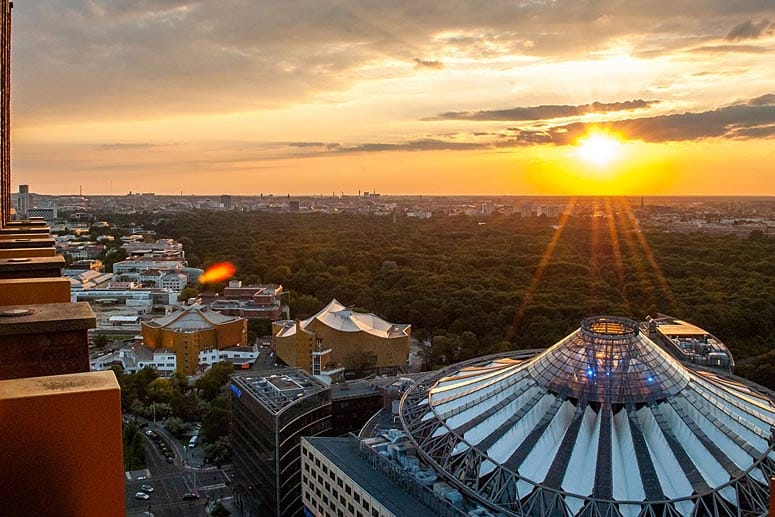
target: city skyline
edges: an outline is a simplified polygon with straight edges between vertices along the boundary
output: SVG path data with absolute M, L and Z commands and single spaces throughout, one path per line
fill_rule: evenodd
M 13 132 L 14 181 L 40 193 L 63 194 L 115 194 L 143 191 L 171 194 L 328 194 L 372 190 L 386 194 L 579 195 L 774 195 L 775 77 L 768 66 L 775 46 L 775 8 L 764 0 L 740 2 L 692 1 L 669 6 L 659 2 L 522 2 L 460 3 L 452 7 L 434 2 L 399 2 L 386 6 L 349 2 L 256 3 L 220 2 L 217 11 L 198 1 L 97 3 L 52 1 L 20 4 L 14 9 Z

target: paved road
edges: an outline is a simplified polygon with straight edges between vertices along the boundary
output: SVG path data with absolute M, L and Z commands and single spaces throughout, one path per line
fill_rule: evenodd
M 142 515 L 149 510 L 157 517 L 189 517 L 206 515 L 205 507 L 208 497 L 213 500 L 230 496 L 231 492 L 226 483 L 229 470 L 188 468 L 183 466 L 180 455 L 181 449 L 175 446 L 175 442 L 167 437 L 168 444 L 176 453 L 175 463 L 169 464 L 154 440 L 144 434 L 146 441 L 146 460 L 150 476 L 144 480 L 137 479 L 129 480 L 125 483 L 126 513 L 130 516 Z M 148 500 L 139 500 L 134 497 L 143 484 L 150 484 L 154 489 Z M 197 490 L 201 498 L 193 501 L 182 501 L 183 495 Z M 154 432 L 159 432 L 159 428 L 154 428 Z

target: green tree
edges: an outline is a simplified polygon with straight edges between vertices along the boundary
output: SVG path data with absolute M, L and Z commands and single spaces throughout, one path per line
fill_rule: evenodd
M 229 380 L 229 376 L 233 373 L 233 364 L 228 362 L 221 362 L 215 364 L 201 377 L 195 382 L 195 387 L 201 391 L 202 397 L 206 401 L 211 401 L 217 397 Z
M 95 347 L 100 348 L 104 348 L 108 343 L 108 337 L 104 334 L 95 334 L 93 338 L 93 342 Z
M 164 426 L 171 433 L 176 436 L 181 436 L 185 433 L 190 430 L 191 426 L 187 423 L 183 422 L 180 418 L 173 416 L 166 419 Z
M 178 297 L 178 301 L 186 301 L 191 298 L 195 298 L 199 296 L 199 290 L 195 287 L 189 285 L 182 290 Z
M 112 268 L 115 263 L 125 260 L 127 258 L 128 254 L 125 248 L 108 248 L 105 253 L 105 256 L 103 260 L 104 267 L 106 272 L 112 272 Z
M 148 384 L 146 391 L 148 399 L 153 402 L 162 403 L 169 403 L 176 391 L 175 385 L 167 378 L 156 378 Z
M 228 400 L 225 395 L 221 395 L 212 402 L 211 406 L 205 415 L 202 424 L 202 430 L 201 435 L 205 443 L 213 444 L 217 442 L 219 438 L 229 436 L 231 427 L 231 416 L 228 404 Z
M 226 435 L 221 435 L 215 442 L 206 444 L 204 448 L 206 457 L 208 462 L 215 465 L 220 468 L 222 464 L 227 463 L 231 461 L 231 445 L 230 436 Z

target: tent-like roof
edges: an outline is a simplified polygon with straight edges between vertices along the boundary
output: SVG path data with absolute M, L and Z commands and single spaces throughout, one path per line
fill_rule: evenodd
M 511 515 L 604 515 L 609 516 L 674 515 L 766 515 L 769 499 L 768 479 L 775 474 L 775 404 L 764 391 L 739 379 L 686 368 L 641 333 L 637 323 L 620 318 L 602 317 L 585 319 L 580 328 L 538 356 L 522 362 L 504 358 L 472 362 L 429 377 L 415 384 L 402 399 L 400 414 L 404 428 L 423 459 L 470 496 Z
M 306 329 L 311 323 L 315 321 L 341 332 L 363 332 L 385 338 L 402 337 L 407 336 L 410 328 L 410 324 L 394 324 L 386 321 L 372 313 L 363 313 L 355 312 L 341 304 L 338 300 L 332 299 L 330 303 L 313 316 L 300 322 L 302 329 Z M 294 335 L 296 331 L 295 323 L 289 322 L 276 336 L 283 337 Z
M 170 330 L 188 332 L 203 329 L 209 329 L 221 324 L 232 322 L 241 318 L 224 315 L 218 312 L 210 310 L 198 304 L 194 304 L 170 315 L 152 320 L 142 324 L 152 327 L 161 327 Z

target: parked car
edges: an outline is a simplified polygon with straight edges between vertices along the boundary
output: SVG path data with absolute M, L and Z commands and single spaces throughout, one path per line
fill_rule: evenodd
M 199 495 L 195 493 L 185 493 L 182 498 L 184 501 L 188 501 L 195 500 L 199 498 Z
M 148 493 L 152 493 L 154 490 L 154 489 L 151 485 L 147 484 L 143 484 L 140 489 L 144 492 Z
M 151 497 L 150 496 L 148 493 L 142 492 L 138 492 L 135 494 L 135 498 L 138 499 L 143 500 L 147 500 Z

